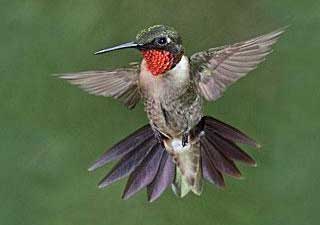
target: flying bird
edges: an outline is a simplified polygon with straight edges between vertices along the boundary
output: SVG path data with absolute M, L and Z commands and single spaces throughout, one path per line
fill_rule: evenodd
M 220 47 L 213 48 L 193 54 L 190 58 L 185 55 L 181 37 L 175 29 L 169 26 L 161 25 L 155 25 L 145 29 L 138 33 L 134 41 L 98 51 L 96 55 L 127 48 L 139 50 L 143 56 L 140 64 L 131 64 L 126 68 L 112 70 L 94 71 L 62 74 L 58 76 L 94 95 L 110 97 L 117 99 L 130 109 L 134 108 L 138 102 L 142 101 L 150 123 L 142 127 L 106 151 L 88 170 L 92 171 L 112 161 L 119 161 L 99 183 L 99 187 L 103 188 L 129 175 L 122 197 L 127 199 L 146 186 L 148 201 L 155 201 L 170 185 L 177 196 L 182 197 L 191 192 L 200 196 L 204 179 L 220 187 L 225 187 L 223 173 L 238 178 L 242 176 L 234 161 L 239 161 L 252 166 L 256 165 L 255 160 L 240 148 L 237 143 L 244 144 L 259 148 L 259 144 L 245 134 L 233 127 L 212 117 L 203 115 L 203 101 L 216 101 L 229 86 L 256 68 L 272 50 L 272 46 L 283 32 L 285 28 L 245 41 Z

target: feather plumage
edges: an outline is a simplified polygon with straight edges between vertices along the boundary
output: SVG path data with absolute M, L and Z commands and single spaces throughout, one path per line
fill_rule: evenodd
M 117 144 L 104 154 L 91 168 L 95 169 L 102 166 L 111 161 L 119 160 L 118 162 L 104 178 L 100 181 L 99 186 L 101 188 L 105 187 L 123 178 L 129 176 L 123 195 L 123 199 L 128 199 L 143 188 L 147 187 L 148 200 L 153 201 L 160 197 L 161 195 L 171 184 L 176 185 L 175 177 L 177 168 L 172 157 L 158 141 L 155 137 L 150 125 L 146 125 L 135 132 Z M 235 144 L 235 141 L 255 146 L 257 145 L 255 141 L 235 128 L 211 117 L 205 116 L 194 129 L 195 135 L 199 135 L 200 141 L 200 162 L 202 177 L 221 188 L 225 186 L 223 173 L 237 178 L 241 176 L 240 172 L 233 161 L 235 160 L 244 162 L 250 165 L 254 165 L 255 161 Z M 201 193 L 201 185 L 195 191 Z
M 199 91 L 204 98 L 209 101 L 213 101 L 219 98 L 226 89 L 229 86 L 256 68 L 258 64 L 262 62 L 268 54 L 272 52 L 271 46 L 276 43 L 281 34 L 286 30 L 283 28 L 267 34 L 245 41 L 230 45 L 209 49 L 209 50 L 196 53 L 191 56 L 190 61 L 194 75 L 195 82 Z
M 97 160 L 96 160 L 94 164 L 90 166 L 89 171 L 92 171 L 98 168 L 103 166 L 109 162 L 116 160 L 117 160 L 128 153 L 138 148 L 153 137 L 153 131 L 150 125 L 147 125 L 142 127 L 130 135 L 126 138 L 115 145 L 109 149 Z
M 166 188 L 172 184 L 174 180 L 175 168 L 174 164 L 171 157 L 169 155 L 165 150 L 161 159 L 160 165 L 153 181 L 147 186 L 148 200 L 151 202 L 155 201 L 156 199 L 160 197 L 162 193 L 166 190 Z
M 147 141 L 141 146 L 130 152 L 121 158 L 121 159 L 104 178 L 100 181 L 99 186 L 101 188 L 105 187 L 118 180 L 129 175 L 142 163 L 146 156 L 148 156 L 149 152 L 154 148 L 156 144 L 156 140 L 150 140 L 152 141 Z
M 147 50 L 161 50 L 173 57 L 174 63 L 167 65 L 168 61 L 157 55 L 151 60 L 155 67 L 165 65 L 166 71 L 161 70 L 156 78 L 150 69 L 147 62 L 149 56 L 145 54 L 140 66 L 134 65 L 126 69 L 117 69 L 113 71 L 91 71 L 58 75 L 62 78 L 94 95 L 109 96 L 119 100 L 131 109 L 143 98 L 150 124 L 141 128 L 114 146 L 92 165 L 89 170 L 94 170 L 112 161 L 119 161 L 100 182 L 99 187 L 105 187 L 122 178 L 129 176 L 123 195 L 126 200 L 143 188 L 147 187 L 148 200 L 153 201 L 158 198 L 170 184 L 177 195 L 182 197 L 191 190 L 197 194 L 201 194 L 203 178 L 220 187 L 225 187 L 223 175 L 226 174 L 235 177 L 240 177 L 240 173 L 234 161 L 239 161 L 251 165 L 255 165 L 255 160 L 240 148 L 237 143 L 245 144 L 255 147 L 260 147 L 254 140 L 235 128 L 211 117 L 202 117 L 202 97 L 209 101 L 213 101 L 220 97 L 226 88 L 257 67 L 271 51 L 271 47 L 285 30 L 282 29 L 242 42 L 231 45 L 214 48 L 192 55 L 190 60 L 185 56 L 180 36 L 173 28 L 163 25 L 151 26 L 139 34 L 134 41 L 97 52 L 109 52 L 117 49 L 130 48 L 136 48 L 142 51 Z
M 90 71 L 74 73 L 60 74 L 58 76 L 59 78 L 67 80 L 70 84 L 76 85 L 91 94 L 99 96 L 112 97 L 117 99 L 125 105 L 130 109 L 134 108 L 139 101 L 141 96 L 140 95 L 138 83 L 139 73 L 139 67 L 135 66 L 130 67 L 132 68 L 121 69 L 117 69 L 112 71 Z
M 130 176 L 128 180 L 122 197 L 125 199 L 127 199 L 132 196 L 140 190 L 148 185 L 152 182 L 156 175 L 161 161 L 161 158 L 165 150 L 164 150 L 162 146 L 158 144 L 158 145 L 153 146 L 153 147 L 139 166 L 133 172 Z

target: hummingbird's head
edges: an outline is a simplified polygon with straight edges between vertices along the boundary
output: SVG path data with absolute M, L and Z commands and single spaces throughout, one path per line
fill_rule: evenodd
M 148 70 L 155 76 L 162 74 L 171 69 L 179 62 L 184 52 L 182 44 L 181 38 L 175 29 L 171 27 L 163 25 L 154 25 L 143 30 L 139 32 L 134 41 L 119 45 L 114 47 L 101 50 L 94 54 L 100 54 L 111 51 L 120 49 L 129 48 L 135 48 L 141 51 L 143 57 L 146 63 Z

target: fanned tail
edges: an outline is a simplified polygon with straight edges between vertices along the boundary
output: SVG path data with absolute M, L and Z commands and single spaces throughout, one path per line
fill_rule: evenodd
M 123 199 L 127 199 L 145 187 L 147 187 L 148 199 L 150 201 L 155 201 L 164 192 L 167 187 L 171 185 L 174 179 L 174 175 L 175 171 L 174 164 L 171 158 L 160 143 L 156 139 L 150 125 L 146 125 L 115 145 L 109 150 L 104 153 L 88 170 L 91 171 L 103 166 L 112 161 L 119 160 L 118 162 L 104 178 L 99 183 L 99 188 L 104 188 L 117 181 L 128 176 L 129 176 L 127 183 L 122 196 Z
M 123 178 L 129 176 L 122 198 L 127 199 L 145 187 L 147 188 L 148 200 L 152 202 L 161 196 L 162 193 L 172 184 L 176 185 L 179 178 L 179 172 L 172 157 L 158 141 L 155 137 L 152 129 L 150 125 L 146 125 L 115 145 L 101 156 L 89 169 L 89 172 L 103 166 L 112 161 L 119 161 L 104 178 L 99 182 L 99 187 L 103 188 Z M 215 184 L 219 187 L 225 187 L 223 173 L 235 177 L 240 177 L 241 173 L 237 168 L 234 161 L 240 161 L 252 166 L 256 165 L 255 160 L 237 146 L 236 143 L 246 144 L 255 147 L 260 147 L 254 140 L 235 128 L 211 117 L 205 116 L 193 130 L 193 135 L 199 138 L 200 146 L 200 158 L 199 162 L 200 170 L 200 177 L 196 182 L 200 184 L 202 177 L 210 182 Z M 198 194 L 201 194 L 201 184 L 189 188 L 189 189 Z M 188 183 L 183 188 L 188 188 Z
M 202 118 L 204 135 L 202 135 L 200 139 L 201 145 L 201 150 L 202 168 L 203 178 L 221 188 L 225 186 L 223 175 L 224 174 L 237 178 L 241 177 L 241 174 L 234 161 L 239 161 L 251 166 L 256 166 L 255 160 L 240 148 L 236 143 L 246 144 L 259 149 L 261 146 L 248 136 L 237 129 L 212 117 L 206 116 Z

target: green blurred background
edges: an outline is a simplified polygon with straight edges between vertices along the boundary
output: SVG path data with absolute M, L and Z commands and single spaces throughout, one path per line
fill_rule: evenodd
M 320 98 L 319 58 L 320 40 L 320 0 L 290 1 L 251 0 L 143 1 L 105 1 L 101 0 L 83 1 L 2 1 L 0 12 L 1 33 L 0 38 L 0 102 L 0 172 L 0 225 L 68 225 L 111 224 L 126 225 L 198 224 L 237 225 L 311 225 L 319 223 L 320 196 L 319 192 Z M 139 30 L 147 26 L 160 23 L 174 26 L 180 31 L 188 54 L 207 48 L 243 40 L 289 24 L 292 26 L 275 47 L 275 51 L 263 65 L 229 89 L 223 97 L 214 103 L 206 104 L 206 113 L 236 126 L 258 140 L 263 144 L 262 151 L 246 148 L 257 160 L 259 165 L 256 169 L 240 166 L 246 179 L 242 180 L 227 179 L 228 188 L 224 192 L 206 183 L 202 197 L 190 195 L 180 200 L 169 190 L 155 203 L 147 203 L 145 191 L 126 201 L 120 199 L 124 181 L 119 182 L 104 190 L 98 190 L 96 184 L 110 167 L 110 165 L 90 175 L 86 169 L 104 150 L 147 122 L 141 103 L 131 112 L 112 99 L 92 96 L 60 80 L 55 79 L 49 74 L 94 69 L 115 68 L 140 59 L 139 52 L 127 50 L 97 57 L 92 54 L 95 50 L 133 39 Z

